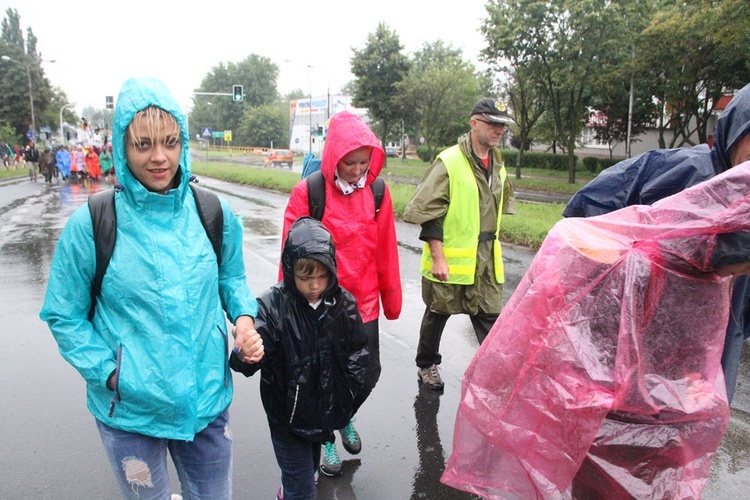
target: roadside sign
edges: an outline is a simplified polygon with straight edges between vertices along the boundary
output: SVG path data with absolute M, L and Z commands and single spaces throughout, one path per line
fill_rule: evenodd
M 224 133 L 224 141 L 227 142 L 231 142 L 232 140 L 232 131 L 230 130 L 225 130 Z
M 33 129 L 29 129 L 26 134 L 27 138 L 32 141 L 36 141 L 38 137 L 38 133 L 34 130 Z
M 209 138 L 212 137 L 212 132 L 211 128 L 205 127 L 204 127 L 202 131 L 202 136 L 205 137 Z
M 212 133 L 212 137 L 215 138 L 223 139 L 224 137 L 224 132 L 222 131 L 213 131 Z

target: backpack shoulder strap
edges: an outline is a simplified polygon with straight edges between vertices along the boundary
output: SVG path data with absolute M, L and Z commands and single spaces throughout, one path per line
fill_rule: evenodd
M 223 212 L 219 198 L 215 193 L 204 188 L 198 187 L 192 183 L 189 184 L 194 196 L 200 219 L 215 252 L 218 266 L 222 264 L 221 252 L 223 241 L 223 228 L 224 230 Z
M 114 248 L 116 236 L 115 190 L 111 189 L 91 195 L 88 199 L 88 205 L 92 221 L 95 246 L 96 266 L 95 273 L 90 293 L 91 297 L 91 305 L 88 317 L 90 321 L 94 317 L 96 300 L 100 292 L 103 277 L 108 267 Z
M 316 171 L 309 175 L 306 179 L 308 191 L 308 203 L 310 216 L 320 221 L 323 216 L 325 208 L 325 180 L 321 171 Z
M 375 211 L 375 217 L 377 217 L 381 206 L 385 191 L 385 181 L 381 177 L 377 177 L 370 185 L 374 197 Z

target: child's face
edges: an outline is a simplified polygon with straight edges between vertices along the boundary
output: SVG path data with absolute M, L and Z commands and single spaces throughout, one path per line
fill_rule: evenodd
M 371 147 L 362 147 L 350 152 L 341 159 L 337 166 L 339 176 L 344 180 L 350 183 L 356 183 L 368 168 L 370 163 L 371 151 Z
M 322 265 L 315 268 L 311 274 L 294 274 L 295 284 L 297 289 L 308 301 L 313 303 L 320 300 L 321 294 L 327 289 L 329 282 L 330 272 Z

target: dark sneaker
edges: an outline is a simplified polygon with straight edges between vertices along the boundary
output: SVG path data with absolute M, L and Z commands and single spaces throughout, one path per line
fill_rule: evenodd
M 332 477 L 341 475 L 341 463 L 334 443 L 328 442 L 323 445 L 322 449 L 320 470 L 324 475 Z
M 343 428 L 339 430 L 341 438 L 342 444 L 346 451 L 353 455 L 359 454 L 361 450 L 361 441 L 358 433 L 352 424 L 355 420 L 353 417 L 348 424 Z
M 434 364 L 429 367 L 425 368 L 419 368 L 418 373 L 419 381 L 423 383 L 427 387 L 434 390 L 441 390 L 444 388 L 444 384 L 439 373 L 437 365 Z

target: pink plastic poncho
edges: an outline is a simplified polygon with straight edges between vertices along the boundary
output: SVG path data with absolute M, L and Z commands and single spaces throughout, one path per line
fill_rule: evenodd
M 731 278 L 715 275 L 711 262 L 717 234 L 750 230 L 750 162 L 651 206 L 634 206 L 595 218 L 562 220 L 551 230 L 519 286 L 464 374 L 461 400 L 455 425 L 453 449 L 441 482 L 489 498 L 564 498 L 577 497 L 698 498 L 708 478 L 711 462 L 728 424 L 729 412 L 720 361 L 728 317 Z

